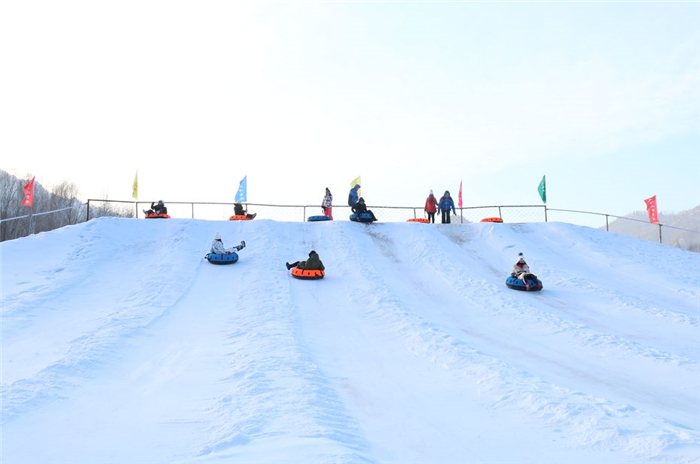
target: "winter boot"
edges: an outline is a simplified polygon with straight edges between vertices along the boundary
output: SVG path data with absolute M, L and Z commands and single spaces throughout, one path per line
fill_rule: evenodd
M 287 262 L 285 264 L 287 269 L 290 270 L 292 266 Z

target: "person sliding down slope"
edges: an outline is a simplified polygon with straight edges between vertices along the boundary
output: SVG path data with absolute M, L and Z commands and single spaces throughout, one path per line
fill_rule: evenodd
M 230 254 L 236 251 L 240 251 L 246 246 L 245 241 L 241 241 L 240 245 L 235 246 L 228 249 L 225 248 L 221 238 L 220 234 L 217 232 L 212 243 L 211 248 L 211 253 L 218 254 Z

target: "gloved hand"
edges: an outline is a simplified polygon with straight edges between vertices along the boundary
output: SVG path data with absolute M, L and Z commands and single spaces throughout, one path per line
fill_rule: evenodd
M 241 245 L 240 243 L 241 248 L 245 248 L 246 244 L 245 245 L 245 241 L 241 241 Z

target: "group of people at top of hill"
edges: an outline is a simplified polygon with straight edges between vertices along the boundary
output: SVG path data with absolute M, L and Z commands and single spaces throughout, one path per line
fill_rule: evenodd
M 449 191 L 445 191 L 444 195 L 438 201 L 435 197 L 431 189 L 425 203 L 424 210 L 427 213 L 428 219 L 431 223 L 435 222 L 435 213 L 441 213 L 441 219 L 443 224 L 450 224 L 450 210 L 456 216 L 456 211 L 454 203 Z
M 451 223 L 451 217 L 450 212 L 456 216 L 456 210 L 454 202 L 449 191 L 445 191 L 442 197 L 438 200 L 434 195 L 432 189 L 425 202 L 424 210 L 426 213 L 430 222 L 435 224 L 435 213 L 441 214 L 441 223 L 446 224 Z M 371 210 L 368 210 L 364 198 L 359 196 L 360 184 L 355 184 L 348 193 L 348 205 L 357 216 L 364 213 L 369 215 L 373 221 L 377 219 Z M 332 219 L 332 194 L 327 187 L 326 192 L 322 202 L 322 207 L 324 214 Z
M 434 195 L 431 189 L 430 193 L 425 202 L 424 210 L 426 213 L 430 222 L 435 224 L 435 213 L 441 214 L 441 220 L 443 224 L 450 224 L 450 211 L 456 216 L 455 205 L 449 191 L 445 191 L 444 195 L 438 200 Z M 363 214 L 369 215 L 374 222 L 377 219 L 371 210 L 368 210 L 364 198 L 359 196 L 360 184 L 355 184 L 351 189 L 348 196 L 348 204 L 351 208 L 352 212 L 358 215 Z M 321 207 L 324 215 L 333 220 L 332 212 L 333 200 L 333 196 L 328 188 L 326 188 Z M 144 214 L 167 214 L 167 209 L 164 204 L 162 199 L 156 203 L 152 202 L 150 210 L 144 210 Z M 245 216 L 250 219 L 256 218 L 257 213 L 248 213 L 241 203 L 234 203 L 234 214 L 238 216 Z

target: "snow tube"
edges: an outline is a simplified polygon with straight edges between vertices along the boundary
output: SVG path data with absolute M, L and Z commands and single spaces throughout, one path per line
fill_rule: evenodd
M 234 252 L 228 254 L 224 254 L 208 253 L 205 257 L 210 263 L 215 264 L 232 264 L 238 262 L 239 256 Z
M 250 220 L 253 218 L 251 218 L 246 215 L 234 215 L 230 217 L 229 220 Z
M 504 223 L 503 222 L 502 218 L 498 217 L 492 217 L 488 218 L 485 218 L 480 221 L 482 222 L 502 223 Z
M 542 290 L 543 286 L 541 281 L 537 278 L 533 279 L 527 279 L 530 286 L 529 290 L 523 281 L 517 277 L 509 276 L 506 280 L 506 284 L 509 288 L 517 290 L 528 291 L 538 291 Z
M 332 220 L 329 216 L 325 215 L 318 215 L 314 216 L 310 216 L 307 220 L 311 222 L 324 221 Z
M 159 214 L 152 213 L 145 215 L 145 218 L 172 218 L 168 215 L 163 213 Z
M 350 221 L 368 223 L 375 221 L 375 219 L 373 219 L 372 215 L 368 213 L 362 213 L 358 216 L 355 212 L 349 216 Z
M 313 280 L 322 279 L 326 273 L 322 270 L 310 270 L 302 269 L 297 267 L 293 267 L 291 271 L 291 275 L 297 279 L 308 280 Z
M 424 218 L 414 218 L 412 219 L 408 219 L 407 222 L 428 223 L 429 223 L 429 220 Z

